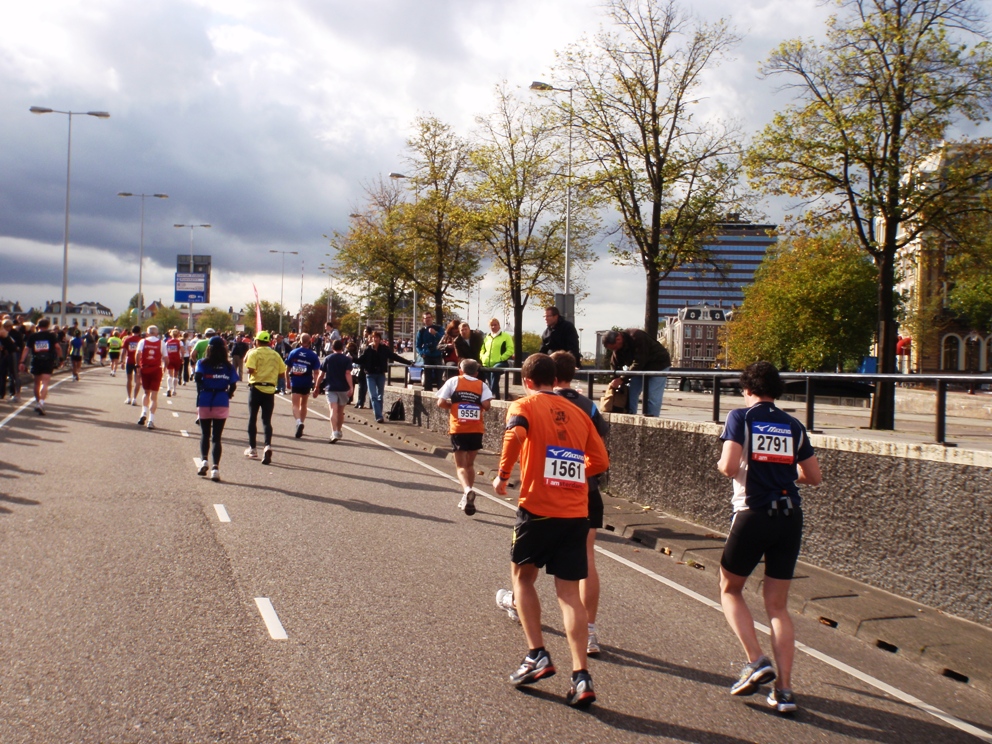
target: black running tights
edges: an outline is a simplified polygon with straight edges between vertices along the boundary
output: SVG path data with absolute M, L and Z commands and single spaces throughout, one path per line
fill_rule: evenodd
M 221 436 L 227 419 L 200 419 L 201 437 L 200 443 L 201 459 L 207 462 L 208 451 L 212 442 L 212 463 L 213 467 L 218 467 L 221 458 L 222 450 Z
M 274 408 L 275 394 L 260 392 L 254 387 L 250 387 L 248 396 L 249 410 L 248 434 L 250 447 L 255 450 L 257 441 L 257 416 L 261 410 L 264 440 L 264 446 L 271 446 L 273 430 L 271 421 Z

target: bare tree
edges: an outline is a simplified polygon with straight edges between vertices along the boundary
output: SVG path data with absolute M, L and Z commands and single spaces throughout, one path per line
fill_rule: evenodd
M 489 255 L 502 272 L 498 291 L 513 311 L 514 340 L 518 363 L 523 359 L 522 338 L 523 312 L 532 298 L 545 305 L 554 302 L 554 292 L 564 272 L 565 254 L 566 155 L 563 151 L 561 129 L 551 118 L 548 107 L 521 102 L 503 84 L 496 88 L 496 110 L 487 117 L 479 117 L 477 139 L 471 158 L 475 187 L 471 195 L 476 207 L 476 227 Z M 570 229 L 570 265 L 581 275 L 594 258 L 588 243 L 597 230 L 591 194 L 572 196 Z
M 559 55 L 559 74 L 574 86 L 572 114 L 592 167 L 592 183 L 604 191 L 620 214 L 622 241 L 612 249 L 619 263 L 641 262 L 646 276 L 644 328 L 656 336 L 659 322 L 657 307 L 660 282 L 676 269 L 687 264 L 708 262 L 706 242 L 729 212 L 743 212 L 735 187 L 740 169 L 738 136 L 735 127 L 718 122 L 699 123 L 692 119 L 703 72 L 714 64 L 739 39 L 723 21 L 708 26 L 691 20 L 673 1 L 662 5 L 656 0 L 608 0 L 605 8 L 616 30 L 600 32 L 593 41 L 574 46 Z

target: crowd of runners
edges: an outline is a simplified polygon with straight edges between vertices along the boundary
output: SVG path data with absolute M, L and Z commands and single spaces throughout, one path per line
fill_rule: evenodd
M 491 486 L 499 496 L 505 496 L 514 467 L 519 464 L 518 509 L 511 542 L 510 588 L 497 591 L 495 604 L 522 625 L 529 652 L 509 678 L 513 686 L 529 685 L 555 675 L 556 669 L 543 643 L 540 601 L 535 586 L 541 567 L 553 576 L 573 666 L 566 703 L 585 708 L 596 700 L 588 659 L 602 652 L 596 627 L 601 585 L 595 563 L 595 532 L 603 526 L 604 506 L 597 479 L 610 467 L 606 444 L 608 425 L 594 402 L 571 387 L 578 362 L 571 351 L 529 355 L 521 369 L 525 395 L 509 402 L 503 423 L 499 471 Z M 304 332 L 290 341 L 268 331 L 224 336 L 208 328 L 202 337 L 174 329 L 161 338 L 157 326 L 110 332 L 94 350 L 109 359 L 111 377 L 124 364 L 127 406 L 142 401 L 138 426 L 154 429 L 160 388 L 164 377 L 167 397 L 176 395 L 180 386 L 195 384 L 200 443 L 198 474 L 218 481 L 223 431 L 239 381 L 248 383 L 248 459 L 272 463 L 274 396 L 290 392 L 297 439 L 304 436 L 310 399 L 327 396 L 332 445 L 342 439 L 345 407 L 363 407 L 367 393 L 377 422 L 383 422 L 383 392 L 389 363 L 409 364 L 371 327 L 359 342 L 344 339 L 330 324 L 316 340 Z M 786 602 L 804 531 L 799 484 L 819 484 L 820 468 L 802 423 L 774 406 L 783 388 L 777 369 L 768 362 L 747 366 L 741 377 L 745 406 L 730 413 L 722 436 L 723 450 L 716 468 L 733 481 L 733 523 L 721 558 L 720 589 L 724 614 L 749 659 L 729 692 L 745 696 L 774 681 L 766 701 L 774 710 L 788 715 L 798 708 L 790 686 L 795 640 Z M 482 447 L 494 394 L 477 359 L 466 356 L 457 360 L 457 374 L 442 375 L 435 405 L 448 412 L 450 440 L 462 497 L 457 506 L 469 517 L 476 513 L 475 459 Z M 0 395 L 17 393 L 18 372 L 30 371 L 34 379 L 35 411 L 44 416 L 49 381 L 54 370 L 68 358 L 74 380 L 87 357 L 87 345 L 77 331 L 60 338 L 43 318 L 36 326 L 1 319 Z M 742 595 L 745 581 L 764 559 L 763 601 L 770 621 L 773 663 L 760 647 L 751 613 Z M 261 456 L 258 445 L 258 417 L 262 425 Z M 357 377 L 364 383 L 355 402 Z M 493 336 L 501 332 L 494 320 Z

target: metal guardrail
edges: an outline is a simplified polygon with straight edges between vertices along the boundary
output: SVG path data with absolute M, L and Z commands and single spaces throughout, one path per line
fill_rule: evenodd
M 905 384 L 934 383 L 936 399 L 934 442 L 945 446 L 957 446 L 946 442 L 946 397 L 948 383 L 992 384 L 992 374 L 954 374 L 930 375 L 835 373 L 801 373 L 783 372 L 780 376 L 785 381 L 796 380 L 805 382 L 806 414 L 805 426 L 808 431 L 815 431 L 815 399 L 817 382 L 849 381 L 863 383 L 874 383 L 880 381 L 891 381 Z M 682 378 L 689 380 L 711 380 L 713 397 L 712 418 L 713 423 L 720 423 L 721 382 L 739 381 L 741 371 L 727 370 L 698 370 L 679 368 L 670 368 L 663 371 L 622 371 L 623 376 L 661 377 Z M 576 378 L 586 378 L 587 396 L 594 398 L 593 388 L 595 377 L 616 377 L 613 370 L 576 369 Z M 503 400 L 509 397 L 510 375 L 521 372 L 520 368 L 510 367 L 482 368 L 483 375 L 493 371 L 500 371 L 503 388 Z M 457 369 L 449 365 L 415 365 L 421 369 L 438 369 L 453 375 Z M 387 382 L 392 382 L 391 367 L 405 367 L 399 364 L 391 364 Z M 409 379 L 409 372 L 404 376 Z

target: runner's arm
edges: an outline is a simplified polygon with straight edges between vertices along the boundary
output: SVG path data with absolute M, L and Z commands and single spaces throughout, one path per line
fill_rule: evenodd
M 819 464 L 815 455 L 797 463 L 798 475 L 796 483 L 814 486 L 821 484 L 822 477 Z
M 721 457 L 718 463 L 717 468 L 720 473 L 725 476 L 731 478 L 735 477 L 739 473 L 741 456 L 743 451 L 743 446 L 739 443 L 729 439 L 724 441 Z

